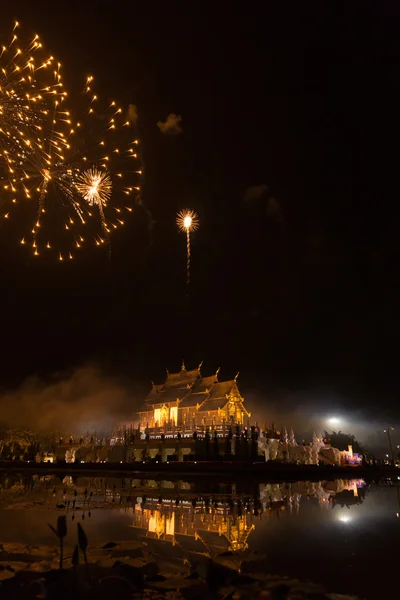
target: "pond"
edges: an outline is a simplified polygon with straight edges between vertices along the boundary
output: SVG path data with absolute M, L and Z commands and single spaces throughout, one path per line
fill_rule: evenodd
M 10 473 L 0 478 L 0 565 L 11 564 L 17 570 L 35 565 L 37 570 L 56 567 L 58 556 L 58 540 L 47 524 L 56 525 L 58 515 L 67 515 L 66 562 L 70 561 L 76 538 L 76 522 L 83 526 L 89 541 L 89 561 L 98 561 L 134 555 L 136 547 L 145 544 L 147 551 L 170 566 L 191 556 L 223 556 L 226 563 L 244 573 L 253 570 L 255 560 L 263 572 L 307 579 L 323 585 L 331 592 L 352 594 L 367 598 L 383 598 L 394 594 L 397 586 L 397 554 L 392 550 L 400 531 L 400 489 L 398 480 L 383 480 L 377 483 L 360 480 L 338 480 L 317 482 L 277 482 L 237 481 L 233 483 L 221 483 L 209 477 L 175 481 L 111 477 L 37 475 Z M 106 543 L 112 548 L 102 549 Z

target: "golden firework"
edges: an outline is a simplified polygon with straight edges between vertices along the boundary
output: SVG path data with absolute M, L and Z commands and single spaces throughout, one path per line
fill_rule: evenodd
M 115 200 L 129 197 L 135 201 L 139 199 L 142 170 L 134 168 L 135 162 L 140 160 L 138 140 L 133 137 L 129 121 L 114 101 L 103 109 L 98 95 L 93 92 L 93 75 L 87 78 L 84 90 L 85 104 L 80 113 L 82 118 L 73 123 L 69 111 L 64 108 L 67 93 L 62 84 L 60 63 L 56 63 L 54 57 L 45 55 L 42 45 L 37 34 L 23 51 L 17 47 L 16 24 L 9 45 L 0 49 L 0 199 L 2 203 L 11 202 L 19 210 L 32 213 L 33 222 L 28 233 L 24 232 L 21 243 L 31 247 L 34 255 L 38 256 L 44 251 L 58 250 L 60 257 L 68 257 L 72 247 L 80 249 L 85 239 L 92 237 L 94 244 L 98 246 L 107 242 L 110 233 L 124 224 L 123 213 L 132 213 L 132 205 L 116 205 Z M 1 216 L 8 220 L 10 212 L 7 208 Z M 97 232 L 99 221 L 103 230 L 101 235 Z M 88 235 L 81 229 L 89 227 Z M 98 211 L 90 210 L 97 205 Z
M 185 209 L 180 211 L 177 215 L 176 222 L 180 231 L 190 232 L 191 231 L 196 231 L 199 227 L 199 221 L 197 213 L 189 209 Z
M 105 206 L 111 197 L 112 189 L 112 182 L 109 174 L 105 171 L 101 171 L 95 168 L 93 168 L 85 171 L 78 176 L 76 185 L 77 189 L 87 203 L 92 206 L 94 205 Z

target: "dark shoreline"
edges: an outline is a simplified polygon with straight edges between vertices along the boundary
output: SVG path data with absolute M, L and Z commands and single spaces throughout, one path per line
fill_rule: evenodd
M 0 462 L 0 472 L 28 472 L 56 474 L 90 474 L 94 476 L 100 474 L 130 476 L 146 476 L 152 478 L 173 478 L 207 476 L 216 476 L 229 479 L 253 477 L 271 480 L 314 480 L 343 478 L 344 479 L 380 479 L 386 477 L 400 476 L 400 469 L 389 467 L 331 467 L 311 465 L 303 465 L 299 466 L 287 464 L 235 462 L 200 462 L 174 462 L 157 464 L 151 463 L 85 463 L 74 463 L 70 464 L 62 463 L 50 464 L 52 463 Z

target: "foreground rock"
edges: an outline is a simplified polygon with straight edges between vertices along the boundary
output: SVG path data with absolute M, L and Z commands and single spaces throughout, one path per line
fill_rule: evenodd
M 157 556 L 149 553 L 144 544 L 112 543 L 98 549 L 91 548 L 88 554 L 88 564 L 73 564 L 73 549 L 66 549 L 63 571 L 58 569 L 58 551 L 53 548 L 12 545 L 2 545 L 0 553 L 0 598 L 11 598 L 19 600 L 44 598 L 48 600 L 107 600 L 143 599 L 160 600 L 315 600 L 357 600 L 353 597 L 329 593 L 321 586 L 307 581 L 257 572 L 257 561 L 246 562 L 246 573 L 241 573 L 236 566 L 230 566 L 225 555 L 217 556 L 215 560 L 199 555 L 189 555 L 184 560 Z M 239 565 L 236 556 L 233 565 Z

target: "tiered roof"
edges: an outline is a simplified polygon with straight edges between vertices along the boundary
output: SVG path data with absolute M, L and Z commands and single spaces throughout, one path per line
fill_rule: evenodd
M 167 370 L 167 378 L 163 384 L 153 385 L 152 389 L 145 400 L 145 405 L 141 412 L 149 411 L 155 406 L 178 401 L 179 408 L 199 407 L 200 412 L 221 409 L 227 404 L 229 395 L 233 389 L 239 394 L 236 383 L 236 379 L 223 382 L 218 382 L 218 376 L 219 370 L 213 375 L 202 377 L 201 372 L 201 365 L 196 369 L 187 371 L 183 362 L 180 372 L 171 374 Z

